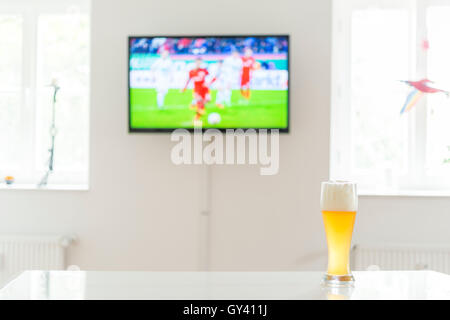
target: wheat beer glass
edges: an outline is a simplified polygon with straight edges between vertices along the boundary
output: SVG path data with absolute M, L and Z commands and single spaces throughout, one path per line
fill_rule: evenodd
M 323 182 L 321 188 L 321 207 L 326 235 L 328 250 L 328 269 L 324 279 L 325 284 L 333 286 L 352 286 L 354 282 L 354 278 L 350 270 L 350 252 L 352 235 L 358 203 L 356 184 L 350 182 L 338 181 L 331 181 L 327 182 Z

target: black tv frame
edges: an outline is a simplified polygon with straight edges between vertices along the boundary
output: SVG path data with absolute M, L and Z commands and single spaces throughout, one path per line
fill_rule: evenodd
M 127 77 L 128 77 L 127 81 L 128 113 L 128 133 L 167 133 L 172 132 L 177 129 L 184 129 L 193 132 L 195 128 L 132 128 L 131 123 L 130 81 L 130 74 L 131 40 L 137 38 L 193 38 L 191 39 L 200 38 L 232 38 L 263 37 L 286 37 L 288 42 L 287 62 L 288 78 L 288 88 L 287 111 L 287 128 L 262 128 L 264 127 L 255 128 L 202 128 L 203 132 L 209 129 L 216 129 L 224 132 L 228 129 L 238 130 L 239 129 L 245 130 L 252 129 L 257 130 L 264 129 L 271 130 L 269 129 L 277 130 L 281 133 L 289 133 L 290 129 L 290 55 L 290 34 L 252 34 L 250 35 L 140 35 L 128 36 L 127 43 L 128 49 Z

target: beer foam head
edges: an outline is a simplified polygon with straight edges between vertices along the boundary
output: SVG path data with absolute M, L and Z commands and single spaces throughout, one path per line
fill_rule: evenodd
M 321 202 L 321 211 L 357 211 L 358 205 L 358 200 L 356 188 L 356 184 L 351 182 L 341 181 L 330 181 L 322 183 Z

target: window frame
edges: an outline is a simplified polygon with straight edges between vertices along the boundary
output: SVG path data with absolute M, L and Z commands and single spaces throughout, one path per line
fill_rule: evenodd
M 440 195 L 450 195 L 450 184 L 445 177 L 426 174 L 427 107 L 427 99 L 426 95 L 419 101 L 417 107 L 409 113 L 408 122 L 408 137 L 406 145 L 407 153 L 407 166 L 399 176 L 397 188 L 392 188 L 382 185 L 371 185 L 370 181 L 374 174 L 355 170 L 352 164 L 351 101 L 351 35 L 352 11 L 371 8 L 390 9 L 404 9 L 408 11 L 410 29 L 409 40 L 410 55 L 408 58 L 409 62 L 410 78 L 426 78 L 427 70 L 427 51 L 421 50 L 420 43 L 427 38 L 427 8 L 434 6 L 450 6 L 450 2 L 443 0 L 333 0 L 332 43 L 332 87 L 330 137 L 330 178 L 352 180 L 360 182 L 359 194 L 364 195 Z
M 19 112 L 21 116 L 21 130 L 23 138 L 24 149 L 30 151 L 23 152 L 21 156 L 22 161 L 12 169 L 12 173 L 20 172 L 21 179 L 12 186 L 17 189 L 34 189 L 47 170 L 41 170 L 37 168 L 36 159 L 36 115 L 38 103 L 37 99 L 39 90 L 38 83 L 38 27 L 40 15 L 46 15 L 67 13 L 70 6 L 76 6 L 80 14 L 87 14 L 90 20 L 90 0 L 15 0 L 6 4 L 0 4 L 0 15 L 22 15 L 22 52 L 21 85 L 16 89 L 20 96 Z M 47 189 L 70 190 L 88 190 L 89 180 L 89 137 L 86 142 L 86 149 L 87 155 L 86 168 L 82 170 L 59 170 L 57 175 L 53 174 Z M 88 96 L 91 87 L 88 82 Z M 0 93 L 8 92 L 0 88 Z M 88 128 L 90 127 L 88 115 Z M 5 186 L 0 184 L 0 188 Z

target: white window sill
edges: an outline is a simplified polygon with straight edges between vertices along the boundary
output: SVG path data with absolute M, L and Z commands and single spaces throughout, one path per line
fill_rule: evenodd
M 358 195 L 364 197 L 396 197 L 394 196 L 401 197 L 450 197 L 450 190 L 394 190 L 396 191 L 388 190 L 366 190 L 358 190 Z
M 0 183 L 0 191 L 3 190 L 31 190 L 46 191 L 46 190 L 50 191 L 54 190 L 71 191 L 88 191 L 90 187 L 86 184 L 76 185 L 50 184 L 46 186 L 42 187 L 38 187 L 37 184 L 18 184 L 14 183 L 10 185 L 8 185 L 5 183 Z

